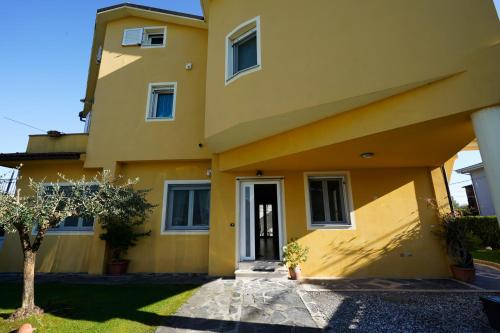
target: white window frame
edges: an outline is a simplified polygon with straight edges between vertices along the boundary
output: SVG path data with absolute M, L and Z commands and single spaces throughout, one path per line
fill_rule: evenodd
M 169 121 L 175 121 L 176 102 L 177 96 L 177 82 L 160 82 L 158 83 L 149 83 L 148 88 L 148 93 L 146 107 L 146 114 L 145 118 L 146 122 Z M 153 117 L 154 113 L 155 101 L 153 94 L 154 90 L 160 88 L 158 87 L 163 87 L 173 89 L 172 116 L 172 118 L 165 118 Z
M 88 227 L 78 229 L 78 227 L 67 227 L 69 228 L 60 227 L 56 229 L 48 229 L 46 233 L 47 236 L 54 235 L 94 235 L 95 226 L 97 222 L 97 218 L 94 218 L 94 222 L 92 228 Z M 59 183 L 43 183 L 42 185 L 45 187 L 57 185 L 60 187 L 71 186 L 71 184 L 67 182 L 61 182 Z M 81 226 L 83 222 L 83 218 L 79 216 L 78 225 Z M 37 234 L 37 229 L 35 225 L 32 230 L 32 234 L 35 235 Z M 93 182 L 89 182 L 84 185 L 97 185 L 97 183 Z M 59 225 L 65 222 L 63 219 Z
M 84 128 L 84 133 L 89 134 L 90 130 L 92 114 L 92 110 L 88 112 L 85 119 Z
M 225 85 L 226 85 L 245 75 L 258 71 L 262 68 L 261 59 L 261 40 L 260 15 L 241 24 L 226 35 L 225 44 L 226 49 L 225 56 Z M 254 32 L 256 33 L 257 61 L 256 65 L 241 71 L 234 73 L 233 45 L 244 38 L 253 33 Z
M 5 238 L 6 233 L 4 229 L 4 235 L 2 236 L 0 236 L 0 249 L 2 248 Z
M 306 212 L 307 229 L 310 230 L 324 229 L 329 230 L 355 230 L 356 228 L 352 191 L 351 186 L 350 173 L 347 171 L 336 171 L 334 172 L 308 172 L 304 173 L 305 208 Z M 348 224 L 333 223 L 317 224 L 312 224 L 311 207 L 309 185 L 309 179 L 334 179 L 339 178 L 343 179 L 344 199 L 344 209 L 346 213 L 346 217 Z
M 141 46 L 141 48 L 162 48 L 166 46 L 167 42 L 167 27 L 165 26 L 148 26 L 150 27 L 134 28 L 125 28 L 123 31 L 122 42 L 122 46 L 125 47 Z M 148 35 L 149 35 L 148 30 L 163 30 L 163 42 L 162 44 L 154 45 L 148 44 L 146 43 Z M 141 30 L 141 39 L 140 43 L 134 44 L 125 44 L 125 34 L 127 30 Z
M 144 27 L 143 30 L 143 35 L 141 44 L 141 48 L 161 48 L 166 46 L 167 36 L 167 27 L 165 26 L 152 26 L 150 27 Z M 148 36 L 148 30 L 155 30 L 158 29 L 162 29 L 163 31 L 163 43 L 158 45 L 155 45 L 145 44 L 147 36 Z
M 162 209 L 162 220 L 160 224 L 161 228 L 160 233 L 162 235 L 205 235 L 209 234 L 210 226 L 210 217 L 209 215 L 208 228 L 206 229 L 167 229 L 168 224 L 167 217 L 167 209 L 169 197 L 168 196 L 169 186 L 172 185 L 210 185 L 210 196 L 211 194 L 211 180 L 166 180 L 164 183 L 163 204 Z

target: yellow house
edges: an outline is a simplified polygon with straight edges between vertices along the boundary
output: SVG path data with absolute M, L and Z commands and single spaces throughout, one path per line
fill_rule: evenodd
M 433 231 L 439 221 L 427 201 L 434 200 L 441 207 L 449 207 L 446 176 L 450 174 L 455 154 L 468 145 L 480 145 L 489 178 L 496 208 L 500 212 L 500 150 L 496 133 L 500 127 L 500 27 L 492 0 L 429 0 L 411 1 L 385 0 L 355 3 L 345 0 L 319 0 L 308 2 L 296 0 L 202 0 L 204 17 L 130 4 L 107 7 L 97 11 L 84 106 L 79 116 L 87 121 L 85 133 L 31 136 L 25 153 L 0 154 L 0 164 L 6 167 L 24 163 L 18 187 L 23 190 L 29 177 L 56 182 L 59 171 L 72 178 L 94 175 L 104 169 L 126 177 L 140 177 L 139 187 L 152 189 L 147 199 L 157 206 L 145 226 L 153 233 L 129 251 L 130 272 L 191 272 L 233 276 L 243 261 L 281 260 L 283 247 L 291 238 L 310 248 L 309 260 L 302 265 L 304 275 L 314 277 L 436 277 L 449 275 L 447 256 Z M 105 243 L 99 239 L 99 224 L 74 218 L 48 234 L 38 256 L 37 269 L 43 272 L 68 272 L 105 273 Z M 17 235 L 7 235 L 0 253 L 0 271 L 20 271 L 23 263 Z

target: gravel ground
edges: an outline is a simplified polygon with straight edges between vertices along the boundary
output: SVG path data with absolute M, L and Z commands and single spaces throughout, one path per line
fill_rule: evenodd
M 326 332 L 424 332 L 497 332 L 490 327 L 486 317 L 482 310 L 482 305 L 479 297 L 481 293 L 449 293 L 385 292 L 308 292 L 309 299 L 313 299 L 316 307 L 328 323 Z

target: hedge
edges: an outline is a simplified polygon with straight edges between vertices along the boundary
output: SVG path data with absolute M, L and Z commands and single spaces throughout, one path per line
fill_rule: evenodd
M 456 218 L 460 221 L 467 224 L 467 229 L 481 240 L 481 246 L 484 247 L 489 246 L 495 249 L 500 249 L 500 230 L 496 216 L 464 216 Z

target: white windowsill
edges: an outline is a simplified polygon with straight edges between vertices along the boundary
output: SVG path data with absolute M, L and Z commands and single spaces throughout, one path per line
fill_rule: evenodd
M 45 236 L 53 236 L 72 235 L 92 235 L 94 234 L 94 230 L 48 230 L 45 234 Z M 33 228 L 32 232 L 32 236 L 36 236 L 37 234 L 36 228 Z
M 162 230 L 161 235 L 207 235 L 209 234 L 209 230 L 168 230 L 167 231 L 163 231 Z
M 176 120 L 173 118 L 154 118 L 148 117 L 147 119 L 146 117 L 146 122 L 170 122 Z
M 145 45 L 141 44 L 141 48 L 145 49 L 154 48 L 163 48 L 166 46 L 164 45 Z
M 315 225 L 308 225 L 308 230 L 355 230 L 355 228 L 353 225 L 339 224 L 317 224 Z
M 236 80 L 240 77 L 244 76 L 251 73 L 255 72 L 261 69 L 261 65 L 259 64 L 253 66 L 238 72 L 234 74 L 230 77 L 226 79 L 225 85 L 227 85 Z
M 50 236 L 69 235 L 93 235 L 94 233 L 94 231 L 47 231 L 45 235 L 46 236 Z M 35 235 L 37 234 L 35 233 L 34 233 Z

